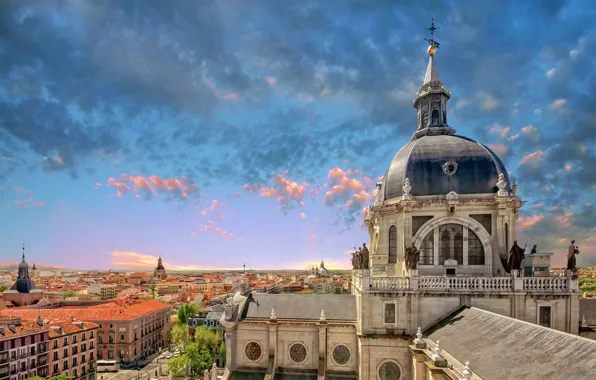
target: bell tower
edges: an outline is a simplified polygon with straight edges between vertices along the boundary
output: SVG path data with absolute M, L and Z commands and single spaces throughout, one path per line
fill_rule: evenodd
M 446 91 L 444 85 L 439 78 L 435 63 L 435 56 L 440 44 L 434 38 L 434 32 L 439 29 L 435 25 L 434 17 L 430 27 L 425 29 L 430 32 L 430 38 L 425 39 L 429 44 L 427 51 L 429 56 L 429 60 L 424 80 L 422 85 L 415 98 L 413 105 L 418 111 L 417 126 L 416 132 L 413 139 L 428 135 L 454 134 L 455 130 L 447 125 L 447 102 L 451 96 L 450 92 Z

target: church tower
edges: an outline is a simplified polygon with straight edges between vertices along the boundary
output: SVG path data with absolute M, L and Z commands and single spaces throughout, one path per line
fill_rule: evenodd
M 377 197 L 366 218 L 370 236 L 372 276 L 409 276 L 412 268 L 424 275 L 475 275 L 490 276 L 509 271 L 504 262 L 515 237 L 515 225 L 519 208 L 524 204 L 517 195 L 517 188 L 511 188 L 507 170 L 497 155 L 487 147 L 469 138 L 456 135 L 456 130 L 447 123 L 447 103 L 451 95 L 439 77 L 437 67 L 438 42 L 434 38 L 435 26 L 434 21 L 428 29 L 430 36 L 427 51 L 429 58 L 425 76 L 420 89 L 415 95 L 413 105 L 417 112 L 417 125 L 410 141 L 395 155 L 382 181 L 377 184 Z M 417 263 L 407 263 L 406 252 L 413 247 L 420 251 Z
M 167 277 L 165 268 L 164 268 L 161 256 L 161 254 L 158 259 L 157 267 L 155 268 L 154 273 L 154 278 L 156 279 L 163 280 Z
M 22 306 L 34 304 L 40 300 L 42 295 L 42 290 L 38 289 L 30 278 L 29 271 L 29 266 L 25 258 L 25 247 L 23 244 L 22 253 L 22 259 L 18 266 L 18 276 L 13 286 L 8 290 L 4 292 L 4 299 L 11 302 L 17 306 Z

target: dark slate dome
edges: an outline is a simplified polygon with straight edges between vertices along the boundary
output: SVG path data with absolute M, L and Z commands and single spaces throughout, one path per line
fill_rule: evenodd
M 438 195 L 445 195 L 452 191 L 458 194 L 477 194 L 496 193 L 498 189 L 496 186 L 499 174 L 503 172 L 509 190 L 510 186 L 508 174 L 503 164 L 496 154 L 487 147 L 471 139 L 456 135 L 443 134 L 439 135 L 427 135 L 414 139 L 405 145 L 394 157 L 386 174 L 383 179 L 381 193 L 385 201 L 403 196 L 404 179 L 408 178 L 411 186 L 410 195 L 415 196 Z

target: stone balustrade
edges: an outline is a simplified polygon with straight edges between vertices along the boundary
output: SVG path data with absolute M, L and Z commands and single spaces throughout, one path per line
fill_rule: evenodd
M 578 291 L 578 281 L 569 277 L 471 277 L 422 276 L 402 277 L 370 277 L 362 273 L 353 275 L 352 284 L 356 289 L 363 291 L 383 292 L 402 291 L 445 292 L 476 293 L 474 292 L 486 293 L 529 292 L 536 293 L 546 292 L 550 293 Z

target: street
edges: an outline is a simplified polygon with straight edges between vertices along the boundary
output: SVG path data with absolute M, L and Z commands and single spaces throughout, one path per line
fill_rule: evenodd
M 130 369 L 122 369 L 117 372 L 105 373 L 97 373 L 96 380 L 131 380 L 139 378 L 141 380 L 149 380 L 152 378 L 162 378 L 168 375 L 167 359 L 162 359 L 156 358 L 140 370 Z M 161 366 L 161 372 L 159 371 Z

